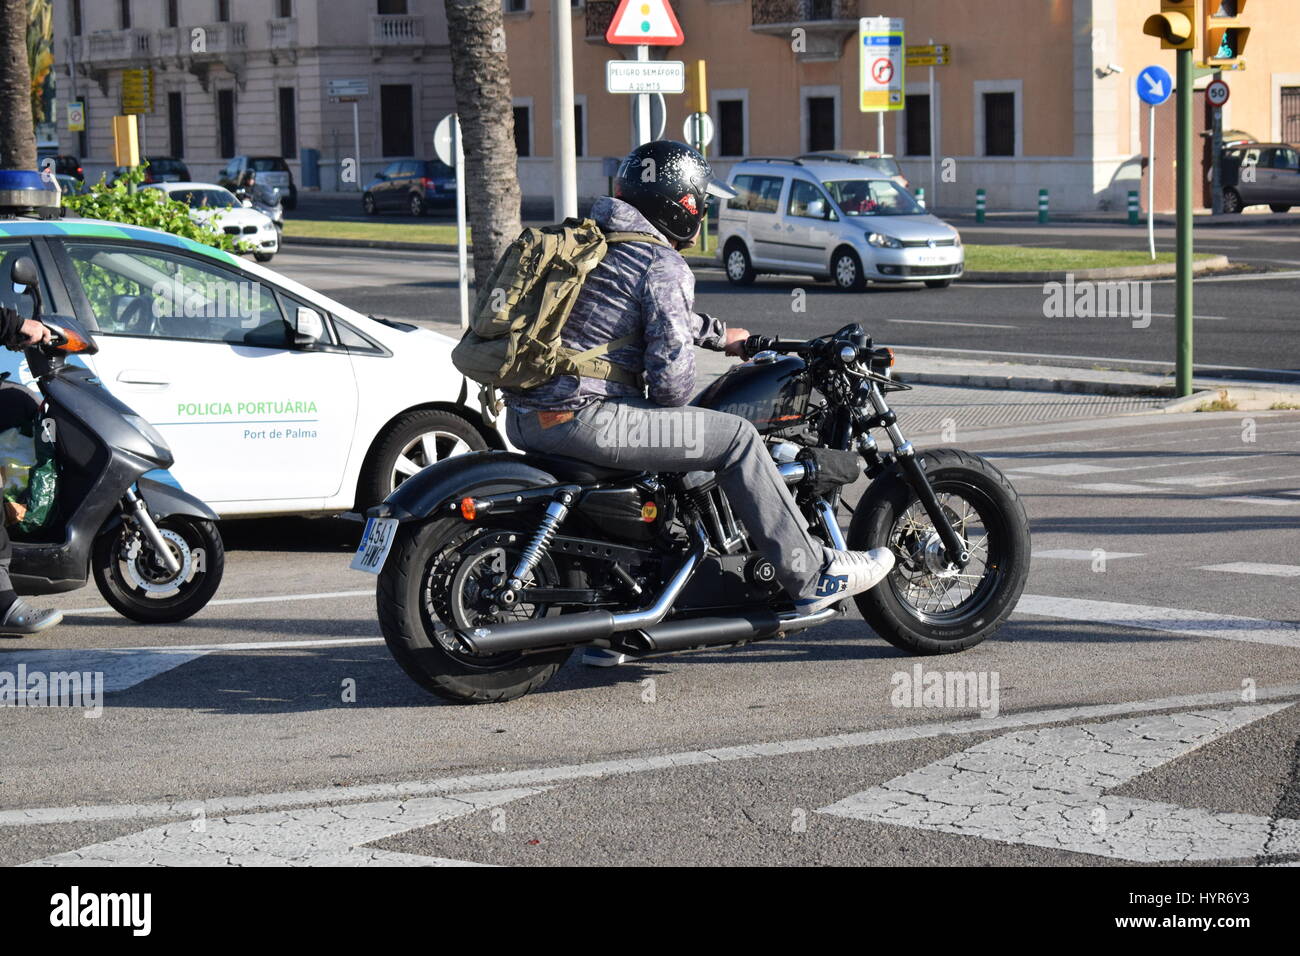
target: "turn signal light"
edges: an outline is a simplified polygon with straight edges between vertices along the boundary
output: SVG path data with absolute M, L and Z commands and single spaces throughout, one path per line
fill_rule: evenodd
M 59 333 L 63 340 L 55 347 L 60 351 L 68 353 L 96 352 L 96 350 L 90 341 L 76 332 L 69 328 L 60 328 Z
M 464 497 L 460 503 L 460 512 L 463 518 L 468 521 L 473 521 L 476 516 L 476 506 L 474 500 L 470 497 Z

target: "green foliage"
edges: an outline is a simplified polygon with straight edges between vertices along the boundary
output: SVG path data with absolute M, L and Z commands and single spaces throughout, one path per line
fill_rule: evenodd
M 143 165 L 128 170 L 110 186 L 102 179 L 84 194 L 63 196 L 63 203 L 70 215 L 111 221 L 131 225 L 154 228 L 235 254 L 243 250 L 245 243 L 237 243 L 226 234 L 191 219 L 189 206 L 170 199 L 160 190 L 139 188 L 144 181 L 145 169 Z

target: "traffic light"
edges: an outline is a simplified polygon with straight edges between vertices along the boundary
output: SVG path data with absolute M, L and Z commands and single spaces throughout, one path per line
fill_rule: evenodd
M 690 62 L 687 66 L 686 91 L 686 100 L 688 112 L 694 112 L 707 113 L 709 105 L 708 100 L 706 72 L 706 61 L 701 59 Z
M 1249 27 L 1243 25 L 1241 16 L 1246 6 L 1246 0 L 1206 0 L 1203 19 L 1204 40 L 1202 54 L 1206 66 L 1228 66 L 1238 62 L 1243 54 L 1250 31 Z
M 1143 29 L 1144 34 L 1161 38 L 1161 49 L 1194 50 L 1196 46 L 1197 5 L 1200 0 L 1161 0 L 1161 13 L 1147 17 Z M 1207 0 L 1212 4 L 1218 0 Z

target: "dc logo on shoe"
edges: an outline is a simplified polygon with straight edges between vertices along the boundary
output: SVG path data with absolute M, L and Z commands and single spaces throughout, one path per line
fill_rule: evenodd
M 818 597 L 827 597 L 843 591 L 847 589 L 847 575 L 823 575 L 820 579 L 815 592 Z

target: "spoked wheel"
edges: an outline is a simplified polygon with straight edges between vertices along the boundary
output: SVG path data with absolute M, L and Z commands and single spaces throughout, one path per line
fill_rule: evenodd
M 520 602 L 506 607 L 493 596 L 506 575 L 514 568 L 532 533 L 467 525 L 457 520 L 443 520 L 413 530 L 401 529 L 378 581 L 377 600 L 381 628 L 391 653 L 406 673 L 429 692 L 458 703 L 502 702 L 524 695 L 545 683 L 569 657 L 570 650 L 525 655 L 517 651 L 482 656 L 468 653 L 452 632 L 491 624 L 540 618 L 560 611 L 544 604 Z M 558 587 L 560 577 L 554 565 L 544 557 L 525 586 L 544 588 Z
M 224 569 L 224 547 L 215 525 L 209 521 L 182 516 L 172 516 L 158 521 L 159 532 L 181 568 L 175 572 L 169 571 L 144 537 L 136 530 L 124 525 L 102 533 L 95 541 L 92 552 L 92 571 L 99 590 L 109 604 L 126 617 L 145 623 L 169 623 L 184 620 L 205 606 L 218 589 Z
M 850 531 L 849 546 L 857 550 L 888 546 L 895 554 L 895 566 L 884 582 L 855 599 L 863 616 L 880 635 L 896 646 L 920 654 L 948 653 L 972 647 L 994 632 L 1013 610 L 1027 578 L 1030 550 L 1028 523 L 1021 501 L 1005 477 L 987 461 L 954 448 L 921 453 L 926 472 L 947 519 L 964 541 L 971 557 L 965 569 L 949 562 L 935 526 L 917 496 L 897 472 L 874 483 L 858 505 Z

